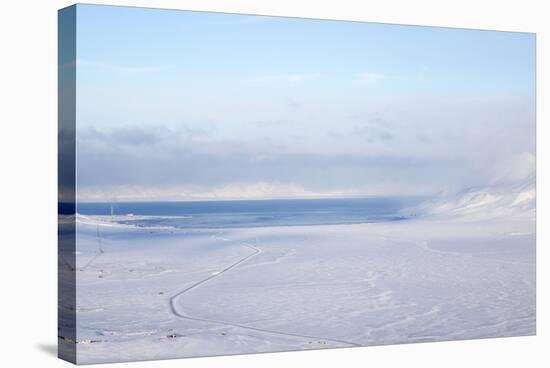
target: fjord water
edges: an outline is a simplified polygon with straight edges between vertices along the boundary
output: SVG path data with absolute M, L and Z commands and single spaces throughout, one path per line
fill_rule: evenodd
M 384 198 L 348 198 L 253 200 L 207 201 L 171 202 L 129 202 L 107 203 L 78 203 L 78 213 L 85 215 L 109 216 L 120 217 L 119 223 L 144 227 L 153 227 L 157 226 L 183 228 L 244 228 L 249 227 L 345 224 L 396 221 L 408 218 L 411 214 L 406 210 L 421 202 L 420 198 L 389 197 Z

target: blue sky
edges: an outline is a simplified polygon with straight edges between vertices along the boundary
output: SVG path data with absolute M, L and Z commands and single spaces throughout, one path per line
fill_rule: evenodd
M 79 185 L 84 199 L 200 199 L 245 197 L 256 198 L 287 196 L 387 195 L 430 192 L 521 180 L 529 176 L 534 156 L 535 38 L 534 34 L 301 19 L 85 5 L 78 5 L 77 46 L 77 109 L 79 136 Z M 97 173 L 108 169 L 116 173 L 99 179 Z

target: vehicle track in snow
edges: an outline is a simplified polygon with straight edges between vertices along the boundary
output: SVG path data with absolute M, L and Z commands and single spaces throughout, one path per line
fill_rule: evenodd
M 253 250 L 253 252 L 208 277 L 197 282 L 185 288 L 172 296 L 169 301 L 170 309 L 173 314 L 179 318 L 189 320 L 229 326 L 254 331 L 262 332 L 271 334 L 309 339 L 320 341 L 333 342 L 358 347 L 362 345 L 353 342 L 342 340 L 309 335 L 299 334 L 256 327 L 234 322 L 217 320 L 198 317 L 189 315 L 177 309 L 178 300 L 184 296 L 189 292 L 220 276 L 244 263 L 262 252 L 258 247 L 245 242 L 240 245 Z M 224 241 L 229 241 L 231 240 L 217 235 L 212 235 L 213 238 Z

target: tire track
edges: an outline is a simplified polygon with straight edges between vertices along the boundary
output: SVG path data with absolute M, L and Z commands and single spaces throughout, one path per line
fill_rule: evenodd
M 189 286 L 172 296 L 169 301 L 170 309 L 173 314 L 179 318 L 189 320 L 209 323 L 234 327 L 254 331 L 278 335 L 303 338 L 321 341 L 333 342 L 353 346 L 359 347 L 363 345 L 352 342 L 343 340 L 307 335 L 293 333 L 255 327 L 233 322 L 195 317 L 186 314 L 177 310 L 177 300 L 190 291 L 197 288 L 206 283 L 237 267 L 262 252 L 260 249 L 253 245 L 244 242 L 240 244 L 253 250 L 253 252 L 212 275 Z M 213 238 L 225 241 L 231 241 L 229 239 L 214 235 Z
M 83 266 L 79 268 L 78 269 L 77 267 L 78 271 L 84 271 L 99 257 L 104 253 L 101 237 L 99 224 L 98 223 L 96 234 L 98 249 L 97 253 Z

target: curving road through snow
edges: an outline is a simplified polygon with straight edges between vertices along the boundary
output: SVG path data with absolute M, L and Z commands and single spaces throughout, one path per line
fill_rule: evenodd
M 342 344 L 359 347 L 363 345 L 348 341 L 330 338 L 284 332 L 250 326 L 238 323 L 227 321 L 216 320 L 198 317 L 189 315 L 178 309 L 178 301 L 189 292 L 220 276 L 244 263 L 262 252 L 260 249 L 253 245 L 244 242 L 240 244 L 253 250 L 253 252 L 208 277 L 193 284 L 180 291 L 171 297 L 169 303 L 171 312 L 179 318 L 189 320 L 217 324 L 266 333 L 287 336 L 318 340 Z M 229 239 L 214 235 L 213 238 L 223 241 L 231 241 Z

